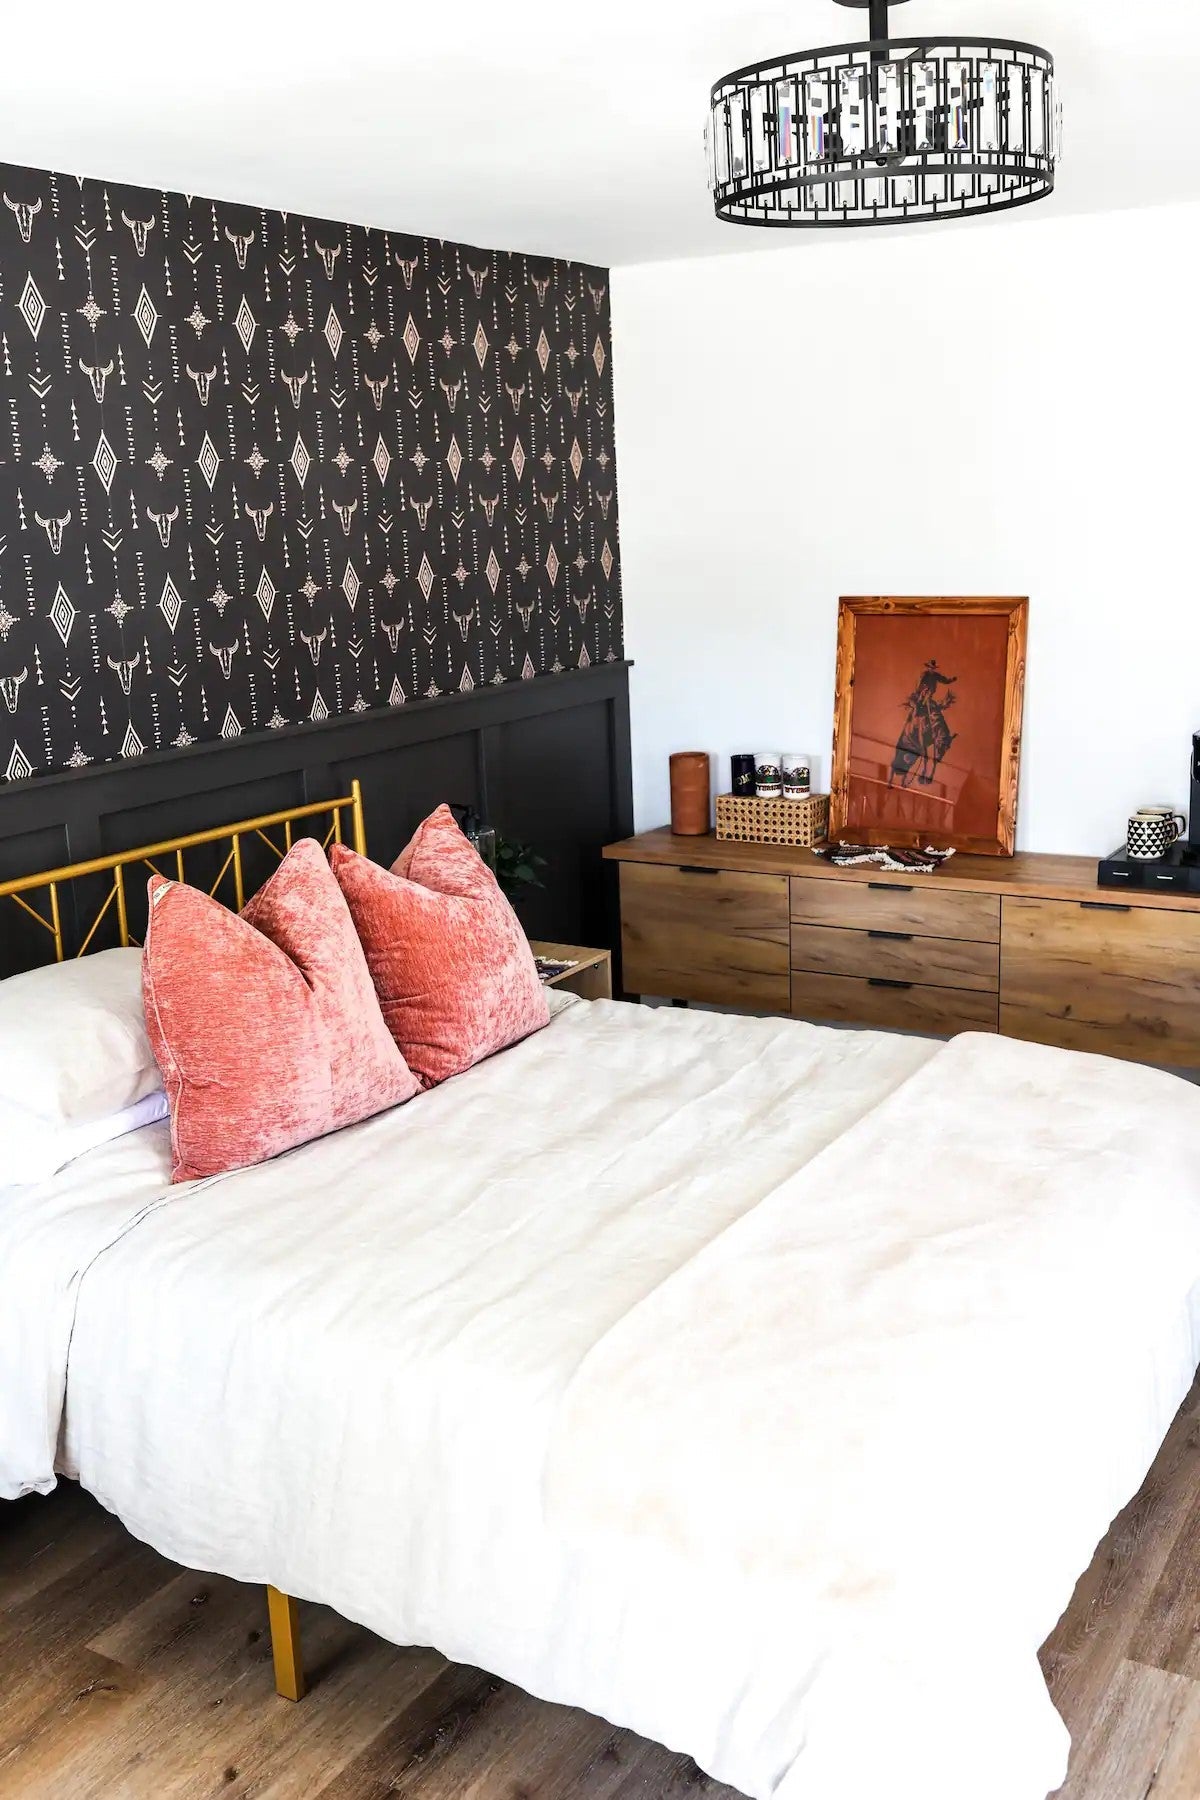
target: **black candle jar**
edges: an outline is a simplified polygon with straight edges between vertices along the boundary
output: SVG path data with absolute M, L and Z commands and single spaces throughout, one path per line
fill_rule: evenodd
M 754 754 L 734 754 L 731 759 L 731 791 L 736 796 L 753 796 L 755 792 L 755 784 L 756 776 Z

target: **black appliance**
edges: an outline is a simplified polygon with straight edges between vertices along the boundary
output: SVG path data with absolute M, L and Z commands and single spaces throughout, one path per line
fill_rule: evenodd
M 1124 845 L 1098 864 L 1098 884 L 1104 888 L 1169 889 L 1200 894 L 1200 848 L 1186 840 L 1180 840 L 1169 849 L 1165 857 L 1154 860 L 1129 858 Z
M 1188 835 L 1171 846 L 1165 857 L 1153 860 L 1130 858 L 1124 845 L 1099 862 L 1098 885 L 1108 888 L 1171 889 L 1200 894 L 1200 731 L 1193 735 L 1191 754 L 1189 828 Z

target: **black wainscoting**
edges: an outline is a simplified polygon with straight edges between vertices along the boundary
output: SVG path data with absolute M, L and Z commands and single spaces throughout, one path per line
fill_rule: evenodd
M 618 662 L 392 709 L 379 709 L 314 726 L 298 726 L 248 740 L 215 743 L 0 787 L 0 881 L 346 793 L 356 776 L 363 786 L 369 853 L 389 864 L 422 818 L 441 800 L 471 804 L 500 831 L 532 843 L 547 858 L 544 887 L 521 904 L 529 935 L 616 948 L 615 913 L 601 846 L 633 831 L 627 664 Z M 0 902 L 0 976 L 46 960 L 49 939 L 8 902 Z M 274 866 L 265 847 L 257 860 L 248 844 L 248 889 Z M 79 938 L 72 908 L 67 910 L 68 934 Z M 133 927 L 141 936 L 137 903 L 130 908 Z M 204 865 L 188 865 L 188 879 L 198 879 Z

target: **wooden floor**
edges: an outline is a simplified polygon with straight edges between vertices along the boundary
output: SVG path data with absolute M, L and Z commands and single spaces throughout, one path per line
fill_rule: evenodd
M 253 1796 L 260 1800 L 643 1800 L 737 1800 L 689 1761 L 584 1714 L 541 1703 L 477 1670 L 456 1667 L 428 1650 L 396 1650 L 316 1606 L 301 1609 L 313 1691 L 298 1708 L 274 1696 L 263 1593 L 228 1581 L 180 1570 L 134 1540 L 87 1496 L 65 1483 L 54 1496 L 0 1507 L 0 1796 L 54 1796 L 56 1800 L 203 1800 Z M 1200 1386 L 1198 1381 L 1141 1492 L 1113 1527 L 1043 1654 L 1044 1671 L 1077 1745 L 1064 1800 L 1197 1800 L 1200 1795 Z

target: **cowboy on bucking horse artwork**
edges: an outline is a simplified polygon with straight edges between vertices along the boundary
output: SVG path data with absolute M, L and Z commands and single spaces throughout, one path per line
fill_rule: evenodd
M 943 675 L 937 667 L 936 659 L 931 659 L 920 676 L 916 688 L 905 700 L 906 718 L 897 743 L 889 778 L 889 786 L 929 785 L 955 738 L 947 723 L 946 712 L 957 702 L 953 687 L 958 678 Z

